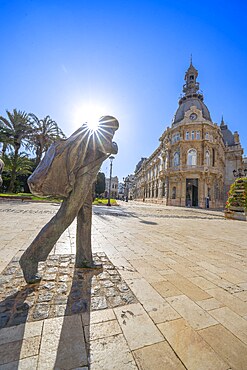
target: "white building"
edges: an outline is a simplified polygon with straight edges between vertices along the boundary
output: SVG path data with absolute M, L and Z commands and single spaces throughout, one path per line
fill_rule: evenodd
M 111 178 L 111 191 L 110 197 L 115 199 L 118 198 L 118 177 L 116 176 Z M 108 198 L 109 191 L 110 179 L 110 178 L 106 178 L 105 181 L 105 197 Z

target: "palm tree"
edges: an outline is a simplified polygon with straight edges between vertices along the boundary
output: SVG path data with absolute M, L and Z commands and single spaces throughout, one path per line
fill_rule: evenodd
M 29 158 L 27 153 L 23 152 L 22 152 L 18 154 L 17 161 L 17 169 L 18 175 L 27 175 L 32 173 L 33 172 L 34 162 Z M 12 151 L 11 150 L 9 154 L 2 157 L 3 160 L 5 165 L 4 170 L 6 172 L 11 173 L 13 165 L 14 159 L 14 152 Z
M 16 178 L 17 174 L 17 161 L 19 152 L 21 145 L 28 146 L 28 137 L 33 131 L 32 125 L 31 125 L 28 114 L 24 112 L 15 110 L 14 108 L 13 113 L 7 110 L 6 111 L 8 118 L 0 116 L 0 118 L 1 141 L 3 137 L 3 151 L 5 152 L 7 146 L 11 146 L 14 150 L 13 154 L 13 158 L 10 184 L 8 190 L 9 192 L 13 192 Z
M 2 151 L 1 149 L 2 155 L 5 155 L 7 150 L 10 146 L 9 143 L 11 134 L 9 129 L 8 128 L 3 126 L 0 121 L 0 143 L 2 146 Z
M 16 167 L 16 172 L 18 175 L 15 180 L 14 186 L 14 190 L 20 186 L 19 182 L 21 177 L 24 176 L 30 175 L 33 171 L 34 166 L 34 162 L 30 159 L 28 157 L 27 153 L 23 152 L 19 153 L 16 159 L 13 149 L 8 153 L 8 155 L 4 155 L 2 158 L 4 162 L 5 165 L 3 170 L 6 178 L 11 178 L 11 174 L 13 166 L 15 165 Z
M 43 154 L 47 151 L 49 147 L 52 143 L 60 138 L 65 138 L 64 134 L 55 121 L 51 119 L 49 115 L 43 119 L 39 119 L 36 115 L 32 114 L 28 114 L 31 119 L 32 125 L 34 129 L 33 133 L 30 138 L 30 141 L 35 151 L 36 156 L 35 163 L 37 166 L 41 160 Z

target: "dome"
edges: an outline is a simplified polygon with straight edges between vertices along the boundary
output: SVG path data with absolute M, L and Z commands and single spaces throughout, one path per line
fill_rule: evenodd
M 228 128 L 229 127 L 225 124 L 224 123 L 223 119 L 220 126 L 223 137 L 223 140 L 226 146 L 227 145 L 231 146 L 235 145 L 234 135 L 232 133 Z
M 147 158 L 142 157 L 141 159 L 136 166 L 135 171 L 135 173 L 139 171 L 138 170 L 142 167 L 142 165 Z
M 201 95 L 198 95 L 198 97 L 187 98 L 183 98 L 180 100 L 180 104 L 175 114 L 174 120 L 173 123 L 175 123 L 179 122 L 184 118 L 185 112 L 189 110 L 192 106 L 194 106 L 198 109 L 202 111 L 202 116 L 206 119 L 210 121 L 211 121 L 211 119 L 209 111 L 207 107 L 204 103 L 199 97 Z

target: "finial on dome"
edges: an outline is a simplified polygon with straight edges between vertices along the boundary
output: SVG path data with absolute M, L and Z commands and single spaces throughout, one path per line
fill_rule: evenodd
M 192 64 L 192 55 L 191 53 L 190 61 L 190 65 L 187 71 L 186 70 L 185 79 L 186 83 L 183 87 L 183 91 L 185 94 L 186 95 L 197 94 L 197 93 L 199 89 L 199 84 L 196 80 L 198 75 L 198 71 L 196 69 Z
M 223 113 L 222 115 L 221 122 L 221 126 L 224 126 L 225 124 L 223 116 Z

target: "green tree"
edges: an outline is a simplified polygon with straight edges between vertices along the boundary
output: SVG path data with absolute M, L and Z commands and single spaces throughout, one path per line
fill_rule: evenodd
M 97 179 L 95 185 L 95 193 L 99 195 L 103 193 L 104 193 L 105 189 L 105 174 L 101 172 L 100 171 L 97 175 Z
M 13 166 L 15 165 L 16 167 L 16 171 L 17 175 L 15 179 L 14 187 L 13 191 L 18 192 L 16 191 L 20 191 L 21 187 L 26 187 L 26 184 L 23 183 L 24 180 L 26 182 L 27 177 L 32 173 L 34 168 L 34 164 L 33 160 L 28 157 L 27 153 L 23 152 L 21 152 L 16 158 L 14 151 L 12 150 L 6 155 L 2 156 L 2 160 L 3 160 L 5 165 L 3 171 L 3 179 L 5 184 L 6 184 L 10 183 L 11 179 L 11 175 Z
M 50 118 L 50 116 L 47 116 L 43 119 L 39 119 L 35 114 L 29 114 L 31 121 L 34 130 L 30 138 L 30 142 L 35 152 L 36 156 L 35 160 L 35 164 L 38 165 L 41 160 L 43 154 L 47 151 L 49 147 L 52 143 L 60 138 L 65 138 L 64 134 L 55 121 Z
M 9 143 L 11 134 L 9 129 L 0 124 L 0 142 L 2 146 L 2 155 L 5 155 L 7 150 L 10 145 Z
M 22 144 L 28 148 L 29 144 L 28 139 L 33 131 L 32 125 L 29 120 L 29 116 L 24 112 L 14 109 L 12 114 L 10 111 L 6 110 L 7 118 L 0 116 L 0 125 L 1 137 L 3 140 L 3 151 L 6 152 L 7 145 L 13 147 L 13 153 L 11 174 L 9 186 L 8 191 L 13 192 L 15 184 L 17 173 L 17 163 L 20 149 Z

